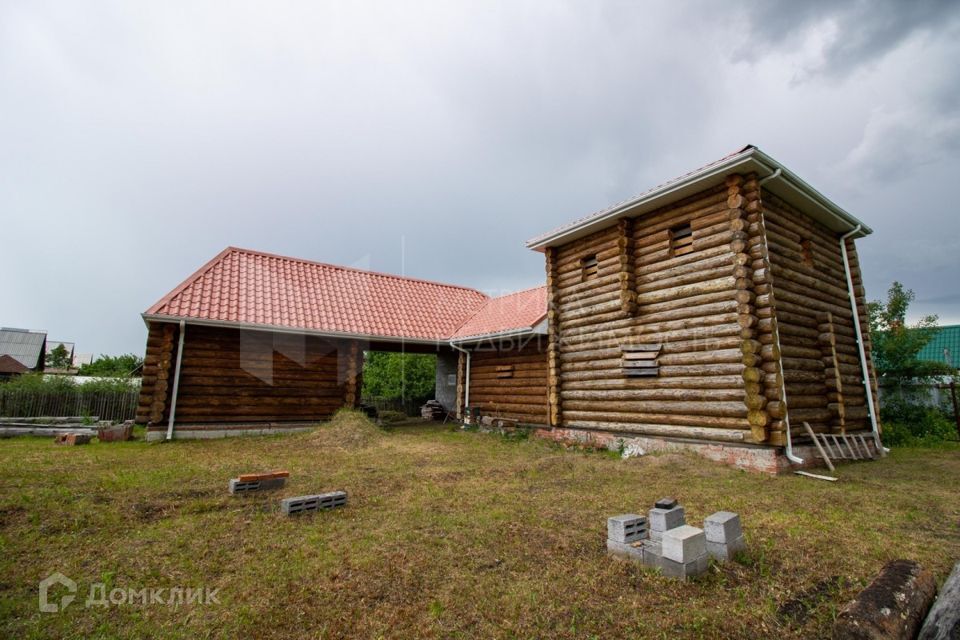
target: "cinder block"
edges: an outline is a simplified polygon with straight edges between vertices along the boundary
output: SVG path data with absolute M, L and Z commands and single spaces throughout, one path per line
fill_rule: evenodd
M 703 530 L 689 525 L 683 525 L 663 532 L 661 543 L 663 558 L 680 563 L 688 563 L 707 553 L 706 546 L 706 538 Z
M 229 490 L 230 494 L 246 493 L 255 491 L 272 490 L 285 487 L 286 477 L 268 478 L 260 480 L 253 480 L 249 481 L 243 480 L 242 476 L 229 481 Z
M 727 562 L 732 560 L 738 552 L 746 551 L 746 545 L 744 537 L 740 536 L 739 538 L 727 543 L 712 542 L 707 540 L 706 545 L 708 554 L 715 559 L 721 562 Z
M 643 562 L 643 551 L 642 547 L 627 543 L 623 543 L 608 539 L 607 546 L 608 555 L 622 559 L 639 562 Z
M 313 511 L 332 509 L 338 507 L 345 506 L 347 501 L 347 495 L 345 491 L 335 491 L 327 493 L 287 498 L 281 500 L 281 508 L 284 514 L 289 515 Z
M 740 519 L 737 513 L 722 511 L 708 516 L 705 520 L 704 528 L 707 540 L 711 542 L 724 543 L 735 540 L 742 537 L 742 531 Z
M 664 509 L 654 508 L 649 511 L 648 525 L 650 532 L 650 538 L 659 541 L 662 537 L 662 533 L 668 530 L 685 525 L 685 512 L 683 506 L 677 506 L 671 509 Z
M 643 553 L 643 564 L 648 567 L 658 569 L 661 567 L 662 559 L 662 550 L 661 543 L 653 540 L 645 540 L 642 545 Z
M 663 576 L 684 580 L 700 575 L 706 572 L 709 567 L 709 556 L 705 553 L 689 562 L 683 563 L 674 561 L 664 557 L 661 562 L 660 569 Z
M 646 517 L 634 514 L 624 514 L 616 516 L 607 519 L 608 539 L 620 543 L 631 543 L 647 537 L 647 521 Z

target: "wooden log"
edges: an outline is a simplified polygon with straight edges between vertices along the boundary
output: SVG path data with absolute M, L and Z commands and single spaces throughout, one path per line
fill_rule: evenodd
M 570 420 L 568 426 L 574 428 L 610 431 L 649 436 L 689 438 L 704 440 L 734 442 L 742 442 L 745 438 L 745 431 L 735 429 L 721 429 L 690 425 L 685 426 L 679 425 L 648 423 L 624 423 L 582 420 Z
M 839 612 L 834 625 L 833 636 L 834 640 L 860 640 L 865 639 L 912 640 L 919 630 L 936 594 L 936 584 L 931 573 L 912 560 L 894 560 L 886 564 L 874 581 Z
M 944 583 L 923 624 L 917 637 L 918 640 L 948 640 L 960 638 L 960 562 L 958 562 Z

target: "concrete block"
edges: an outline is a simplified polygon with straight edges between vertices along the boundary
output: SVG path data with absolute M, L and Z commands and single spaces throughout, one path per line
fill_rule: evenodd
M 347 501 L 347 495 L 345 491 L 335 491 L 328 493 L 287 498 L 281 500 L 281 509 L 285 515 L 292 515 L 307 512 L 331 509 L 338 507 L 345 506 Z
M 731 561 L 737 553 L 746 550 L 746 545 L 744 537 L 740 536 L 739 538 L 726 543 L 713 542 L 708 539 L 706 543 L 707 552 L 713 558 L 721 562 Z
M 634 514 L 624 514 L 616 516 L 607 519 L 608 539 L 620 543 L 631 543 L 647 537 L 647 521 L 646 517 Z
M 124 423 L 118 425 L 110 424 L 99 427 L 97 431 L 97 437 L 100 442 L 107 442 L 126 441 L 132 439 L 133 424 Z
M 608 555 L 622 559 L 639 562 L 643 562 L 643 552 L 642 547 L 627 543 L 623 543 L 608 539 L 607 546 Z
M 706 544 L 706 538 L 703 530 L 689 525 L 683 525 L 663 532 L 661 541 L 663 558 L 684 564 L 688 563 L 707 553 Z
M 654 508 L 649 511 L 648 523 L 651 539 L 660 540 L 663 532 L 681 526 L 685 525 L 685 512 L 683 506 L 677 506 L 671 509 L 666 509 Z
M 662 575 L 676 579 L 685 580 L 705 573 L 709 567 L 709 557 L 706 553 L 686 563 L 678 562 L 665 558 L 662 559 L 660 568 Z
M 85 433 L 64 433 L 56 436 L 54 441 L 55 443 L 69 446 L 89 444 L 91 440 L 92 436 Z
M 659 542 L 651 540 L 645 540 L 642 545 L 643 555 L 643 564 L 648 567 L 658 569 L 661 567 L 662 561 L 662 548 Z
M 281 488 L 285 486 L 286 478 L 284 477 L 245 481 L 242 477 L 229 480 L 229 493 L 233 495 L 241 493 L 246 493 L 255 491 L 272 490 Z
M 722 543 L 730 542 L 742 537 L 742 529 L 740 519 L 738 514 L 731 512 L 721 511 L 708 516 L 705 520 L 704 528 L 707 541 L 711 542 Z

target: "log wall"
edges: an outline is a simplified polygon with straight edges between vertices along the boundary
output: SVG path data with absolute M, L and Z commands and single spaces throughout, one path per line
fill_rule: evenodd
M 275 423 L 325 420 L 341 407 L 358 403 L 362 354 L 355 343 L 313 337 L 188 325 L 186 329 L 175 420 L 177 424 Z M 144 371 L 144 384 L 137 418 L 153 424 L 165 423 L 169 417 L 169 403 L 176 350 L 176 324 L 151 325 Z
M 870 428 L 860 364 L 839 241 L 840 236 L 767 191 L 763 191 L 762 196 L 773 287 L 776 298 L 775 307 L 789 419 L 794 434 L 803 435 L 802 421 L 808 421 L 815 431 L 840 432 Z M 863 286 L 853 241 L 847 240 L 850 263 L 869 363 L 870 347 Z M 872 365 L 867 364 L 872 378 Z
M 754 340 L 755 312 L 744 197 L 738 185 L 717 187 L 562 246 L 548 254 L 548 283 L 559 365 L 557 412 L 564 427 L 752 443 L 765 434 L 766 416 L 759 391 L 759 343 Z M 656 377 L 629 377 L 624 374 L 623 345 L 660 345 Z M 671 246 L 672 230 L 688 223 L 692 229 L 693 251 L 676 255 Z M 598 266 L 596 277 L 585 277 L 581 261 L 596 254 Z M 755 383 L 750 399 L 744 377 Z M 761 423 L 755 433 L 751 431 L 751 420 Z
M 470 386 L 469 402 L 471 407 L 479 407 L 482 415 L 513 419 L 525 424 L 544 425 L 548 424 L 548 398 L 546 341 L 535 340 L 519 348 L 497 349 L 482 349 L 473 351 L 471 357 Z

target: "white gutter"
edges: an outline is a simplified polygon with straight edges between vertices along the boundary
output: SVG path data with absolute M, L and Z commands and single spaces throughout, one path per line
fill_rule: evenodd
M 853 316 L 853 321 L 861 365 L 868 409 L 870 416 L 873 437 L 877 451 L 880 455 L 884 455 L 887 451 L 882 445 L 879 432 L 869 374 L 855 293 L 845 240 L 861 231 L 861 225 L 858 225 L 840 238 L 840 248 L 847 282 L 850 305 Z
M 171 441 L 173 437 L 174 424 L 182 360 L 185 330 L 186 323 L 182 319 L 179 324 L 179 334 L 177 354 L 177 358 L 174 375 L 174 379 L 172 391 L 171 402 L 166 439 Z
M 470 383 L 471 357 L 471 352 L 468 350 L 459 346 L 451 341 L 449 344 L 453 349 L 466 354 L 465 379 L 464 406 L 464 411 L 465 413 L 469 405 Z
M 781 354 L 778 360 L 778 364 L 781 381 L 781 401 L 783 405 L 783 418 L 786 438 L 785 453 L 786 458 L 792 463 L 797 464 L 802 464 L 805 460 L 794 454 L 792 442 L 792 436 L 789 418 L 789 413 L 785 383 L 785 376 L 783 370 L 782 355 L 782 351 L 780 343 L 779 329 L 775 327 L 775 336 L 777 352 Z M 758 181 L 758 187 L 762 187 L 765 183 L 775 179 L 782 175 L 782 169 L 778 167 L 769 175 Z M 765 218 L 761 215 L 760 220 L 763 228 L 764 242 L 766 243 L 766 233 Z

